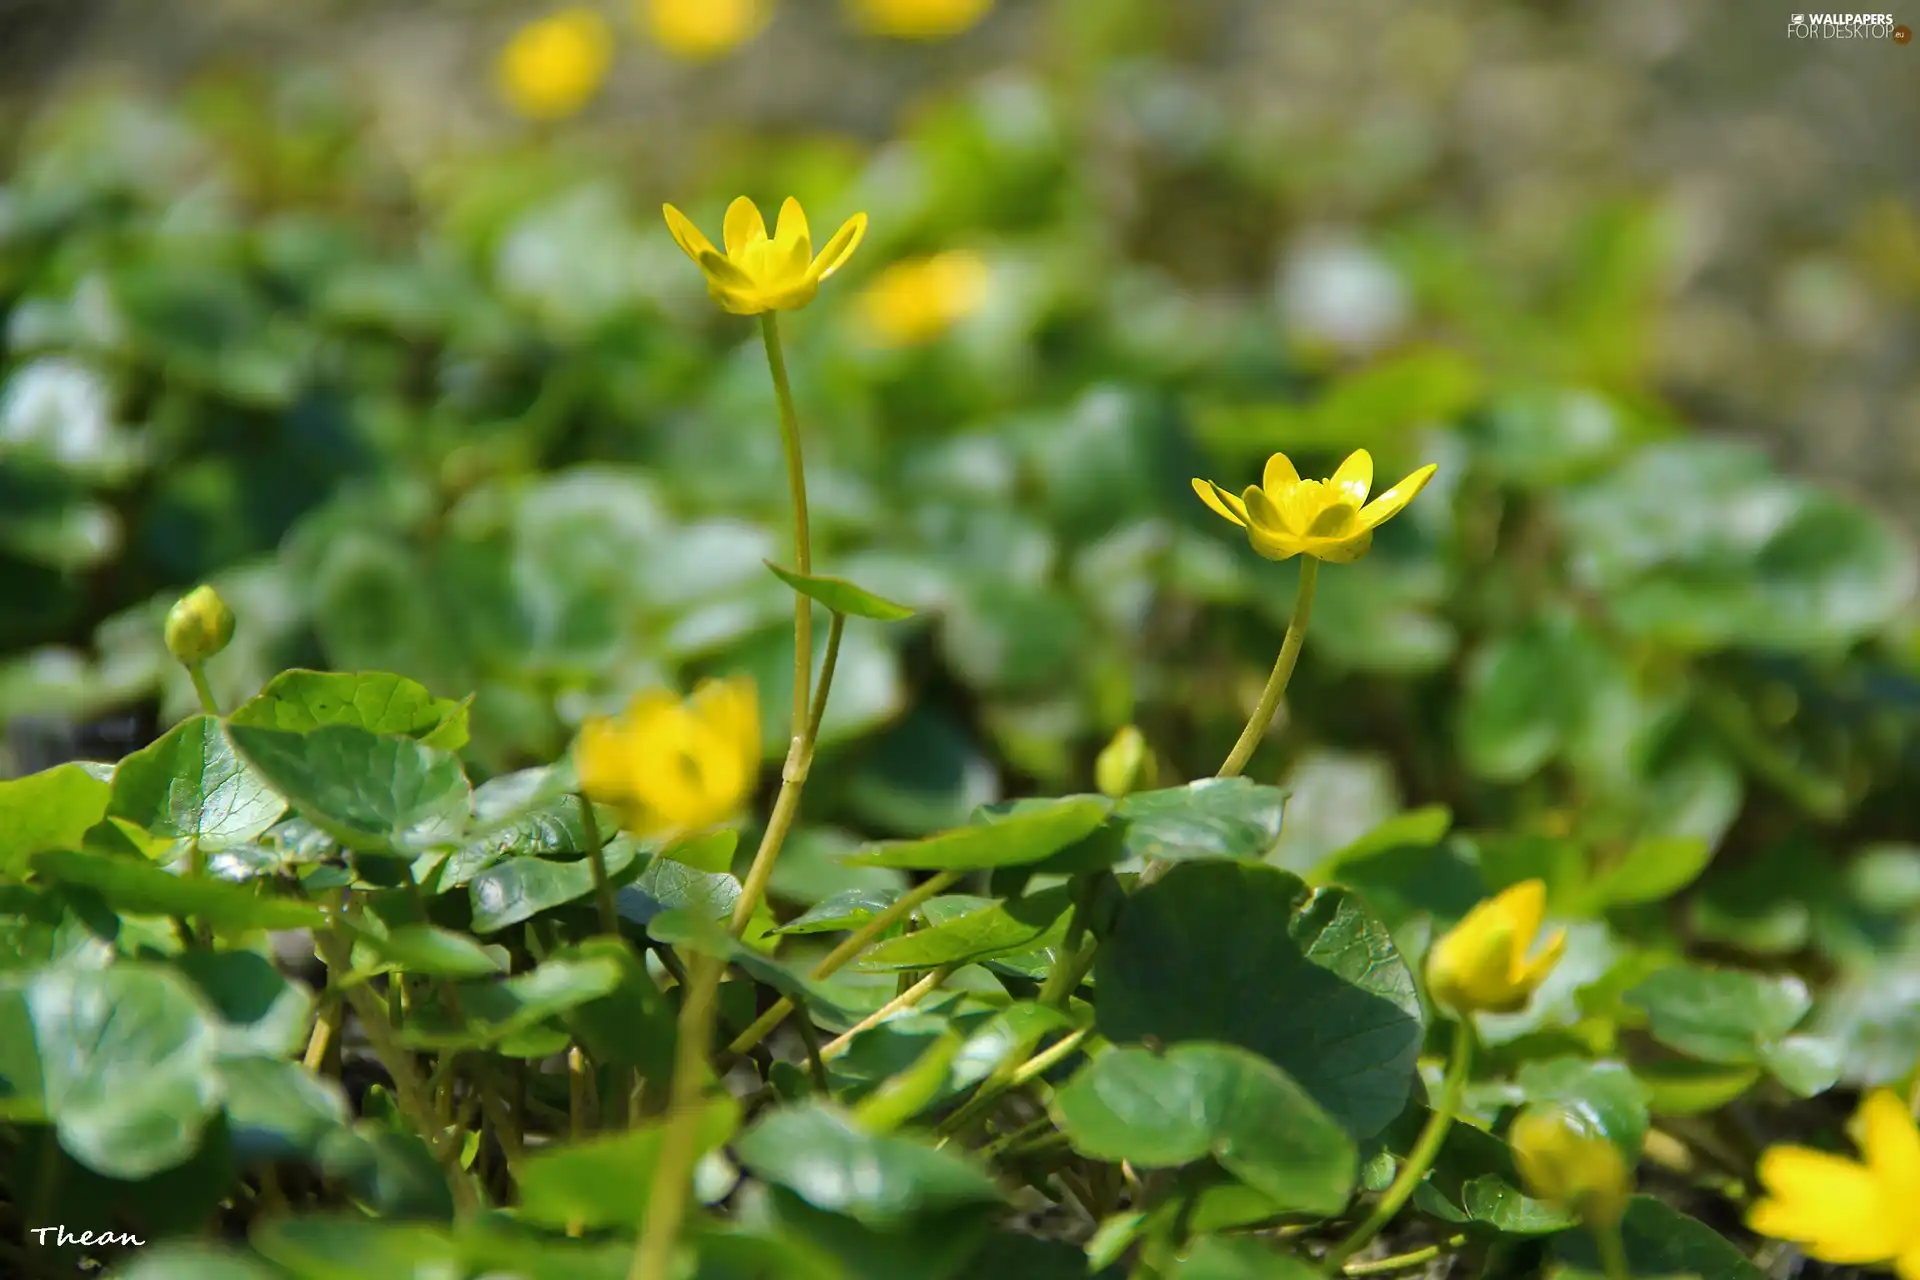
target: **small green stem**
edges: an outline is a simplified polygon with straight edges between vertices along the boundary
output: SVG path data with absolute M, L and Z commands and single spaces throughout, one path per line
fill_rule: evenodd
M 938 1125 L 939 1133 L 948 1136 L 959 1132 L 994 1106 L 1006 1093 L 1024 1086 L 1075 1052 L 1091 1033 L 1091 1028 L 1083 1027 L 1069 1033 L 1053 1045 L 1012 1069 L 996 1072 L 983 1082 L 972 1098 Z
M 803 575 L 811 573 L 810 527 L 800 431 L 775 313 L 771 311 L 762 314 L 762 335 L 776 394 L 795 526 L 796 570 Z M 793 737 L 803 736 L 807 722 L 811 660 L 811 599 L 796 593 Z
M 807 717 L 805 735 L 810 748 L 817 743 L 827 703 L 827 697 L 835 671 L 845 623 L 845 615 L 833 610 L 830 616 L 828 636 L 823 659 L 820 681 Z
M 1266 732 L 1285 692 L 1298 659 L 1310 620 L 1319 562 L 1311 556 L 1302 556 L 1296 604 L 1276 662 L 1251 718 L 1216 776 L 1223 778 L 1239 776 Z
M 679 1021 L 670 1102 L 641 1232 L 629 1272 L 629 1280 L 669 1280 L 672 1257 L 691 1191 L 691 1178 L 697 1158 L 703 1077 L 715 1021 L 717 989 L 726 966 L 723 959 L 704 955 L 697 956 Z
M 218 717 L 222 714 L 205 672 L 203 662 L 192 662 L 185 665 L 204 712 L 209 716 Z
M 953 963 L 936 968 L 844 1033 L 825 1045 L 821 1051 L 823 1058 L 837 1057 L 847 1049 L 858 1035 L 885 1021 L 896 1013 L 912 1007 L 943 983 L 958 966 Z
M 1463 1019 L 1456 1023 L 1453 1050 L 1437 1103 L 1394 1180 L 1365 1220 L 1344 1240 L 1322 1258 L 1322 1274 L 1337 1275 L 1346 1261 L 1368 1245 L 1402 1208 L 1429 1171 L 1440 1150 L 1456 1114 L 1471 1066 L 1473 1039 L 1471 1021 Z
M 1445 1241 L 1400 1254 L 1363 1263 L 1348 1264 L 1342 1270 L 1342 1275 L 1349 1277 L 1380 1275 L 1420 1267 L 1439 1257 L 1445 1250 L 1458 1247 L 1465 1243 L 1465 1235 L 1456 1235 Z
M 1607 1280 L 1632 1280 L 1633 1272 L 1627 1256 L 1619 1223 L 1616 1221 L 1605 1225 L 1591 1224 L 1591 1229 Z
M 816 981 L 830 977 L 897 921 L 960 879 L 961 872 L 945 871 L 937 874 L 896 901 L 848 936 L 814 967 L 810 976 Z M 755 1047 L 795 1009 L 794 1000 L 783 996 L 727 1047 L 730 1055 L 743 1054 Z
M 591 869 L 601 932 L 617 938 L 621 934 L 615 895 L 606 866 L 603 839 L 591 801 L 583 792 L 576 795 L 578 803 L 583 837 Z

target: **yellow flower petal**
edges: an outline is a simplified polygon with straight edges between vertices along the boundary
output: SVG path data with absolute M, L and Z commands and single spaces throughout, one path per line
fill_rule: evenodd
M 1916 1242 L 1900 1255 L 1896 1262 L 1896 1270 L 1900 1280 L 1920 1280 L 1920 1240 Z
M 1242 500 L 1210 481 L 1194 478 L 1191 483 L 1197 495 L 1217 514 L 1241 527 L 1247 526 L 1246 511 Z
M 728 257 L 737 259 L 749 246 L 768 239 L 765 222 L 755 203 L 748 197 L 740 196 L 731 203 L 726 213 L 723 228 L 723 237 Z
M 809 269 L 809 274 L 816 280 L 824 280 L 838 270 L 851 256 L 863 238 L 867 228 L 868 214 L 861 212 L 848 219 L 823 248 Z
M 1400 512 L 1425 486 L 1437 470 L 1437 464 L 1427 464 L 1378 496 L 1360 511 L 1361 524 L 1371 530 Z
M 1503 891 L 1493 900 L 1496 906 L 1512 923 L 1516 936 L 1521 939 L 1523 946 L 1530 944 L 1545 919 L 1546 889 L 1544 881 L 1536 878 L 1514 884 Z
M 679 246 L 697 265 L 700 261 L 702 254 L 715 252 L 714 246 L 685 215 L 671 203 L 663 204 L 663 212 L 671 233 Z
M 1905 1102 L 1891 1090 L 1881 1089 L 1873 1092 L 1862 1102 L 1858 1115 L 1861 1150 L 1876 1178 L 1892 1197 L 1920 1211 L 1920 1132 Z
M 1285 453 L 1275 453 L 1268 459 L 1264 469 L 1263 480 L 1263 487 L 1276 496 L 1300 483 L 1300 478 L 1294 465 Z
M 1292 532 L 1291 527 L 1283 515 L 1282 510 L 1260 486 L 1249 486 L 1240 497 L 1247 515 L 1247 526 L 1270 532 Z
M 702 251 L 697 260 L 702 269 L 714 283 L 728 289 L 741 290 L 752 290 L 756 288 L 756 282 L 744 269 L 725 256 L 712 249 Z
M 788 197 L 784 202 L 780 211 L 774 239 L 783 246 L 797 243 L 802 246 L 800 256 L 804 260 L 811 260 L 810 230 L 807 218 L 801 205 L 794 197 Z
M 1552 933 L 1531 961 L 1525 960 L 1523 955 L 1514 975 L 1516 985 L 1523 987 L 1530 993 L 1539 987 L 1564 954 L 1568 939 L 1567 930 L 1559 929 Z
M 1358 507 L 1342 500 L 1322 507 L 1312 517 L 1304 531 L 1307 537 L 1339 540 L 1356 531 Z
M 1839 1263 L 1873 1263 L 1892 1259 L 1900 1252 L 1907 1224 L 1896 1219 L 1894 1207 L 1885 1202 L 1880 1186 L 1866 1166 L 1828 1153 L 1792 1146 L 1776 1146 L 1762 1153 L 1757 1172 L 1769 1195 L 1749 1211 L 1748 1226 L 1760 1234 L 1797 1243 L 1822 1260 Z
M 1370 453 L 1363 448 L 1351 453 L 1342 463 L 1327 484 L 1356 508 L 1364 505 L 1373 481 L 1374 465 Z

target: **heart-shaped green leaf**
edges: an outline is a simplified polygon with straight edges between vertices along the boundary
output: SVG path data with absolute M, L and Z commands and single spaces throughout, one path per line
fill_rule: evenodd
M 376 735 L 351 725 L 337 724 L 299 733 L 236 725 L 229 728 L 236 746 L 258 771 L 302 816 L 349 847 L 362 852 L 408 856 L 456 839 L 468 821 L 471 804 L 470 789 L 457 757 L 409 738 Z
M 1098 1159 L 1130 1161 L 1145 1167 L 1171 1167 L 1209 1157 L 1272 1200 L 1277 1210 L 1332 1215 L 1345 1208 L 1357 1174 L 1357 1150 L 1345 1130 L 1277 1066 L 1237 1046 L 1189 1042 L 1159 1053 L 1124 1046 L 1099 1055 L 1056 1092 L 1051 1109 L 1057 1122 L 1079 1150 Z
M 1282 1067 L 1356 1138 L 1371 1137 L 1399 1115 L 1408 1098 L 1424 1028 L 1412 977 L 1384 928 L 1355 896 L 1337 887 L 1314 891 L 1290 873 L 1257 863 L 1210 860 L 1178 864 L 1165 877 L 1129 898 L 1096 963 L 1098 1026 L 1111 1039 L 1121 1043 L 1151 1036 L 1168 1044 L 1201 1039 L 1241 1045 Z
M 869 1226 L 886 1227 L 928 1210 L 998 1201 L 1000 1192 L 982 1167 L 953 1151 L 937 1149 L 901 1135 L 869 1133 L 840 1111 L 822 1103 L 773 1110 L 739 1139 L 735 1149 L 742 1164 L 763 1180 L 786 1188 L 819 1210 L 848 1215 Z
M 124 758 L 115 769 L 107 815 L 123 819 L 163 839 L 194 839 L 203 850 L 211 851 L 250 841 L 271 826 L 285 810 L 286 802 L 269 787 L 270 780 L 236 754 L 228 729 L 211 716 L 195 716 L 179 724 L 153 744 Z
M 875 866 L 907 869 L 969 871 L 1034 863 L 1084 838 L 1105 821 L 1112 806 L 1104 798 L 1084 796 L 1024 807 L 1019 812 L 914 841 L 891 842 L 875 845 L 844 859 L 850 865 Z
M 228 718 L 231 724 L 305 733 L 329 725 L 350 725 L 374 734 L 410 737 L 442 750 L 457 751 L 468 741 L 468 706 L 471 699 L 461 702 L 435 697 L 422 685 L 406 677 L 380 672 L 341 673 L 294 669 L 277 674 L 259 694 L 233 711 Z
M 78 849 L 85 832 L 105 815 L 111 791 L 110 785 L 89 767 L 69 763 L 22 778 L 0 781 L 0 875 L 19 881 L 27 877 L 27 859 L 35 853 L 63 849 Z

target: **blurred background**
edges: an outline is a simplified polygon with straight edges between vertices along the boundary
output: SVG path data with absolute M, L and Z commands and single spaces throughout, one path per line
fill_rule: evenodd
M 902 628 L 850 627 L 808 810 L 816 845 L 939 828 L 1004 795 L 1087 788 L 1099 746 L 1138 722 L 1170 783 L 1216 768 L 1257 694 L 1291 609 L 1297 566 L 1263 562 L 1192 497 L 1190 476 L 1243 487 L 1276 449 L 1320 475 L 1364 445 L 1387 482 L 1430 460 L 1440 477 L 1359 563 L 1329 570 L 1289 709 L 1249 772 L 1294 788 L 1283 859 L 1305 868 L 1407 808 L 1476 834 L 1478 858 L 1603 867 L 1653 838 L 1714 867 L 1681 911 L 1689 940 L 1920 988 L 1911 924 L 1920 901 L 1913 484 L 1920 479 L 1920 48 L 1887 40 L 1794 40 L 1787 11 L 1734 0 L 1420 4 L 1407 0 L 654 0 L 575 7 L 496 3 L 0 1 L 0 776 L 75 755 L 114 758 L 195 704 L 158 642 L 166 604 L 203 579 L 234 603 L 241 631 L 209 673 L 229 704 L 287 664 L 398 671 L 473 704 L 476 774 L 554 759 L 582 717 L 645 686 L 740 670 L 759 678 L 770 760 L 783 746 L 790 595 L 759 563 L 791 557 L 774 403 L 753 324 L 718 312 L 658 215 L 670 199 L 714 236 L 731 197 L 804 200 L 819 241 L 856 210 L 873 220 L 863 248 L 786 329 L 810 458 L 817 565 L 924 611 Z M 823 891 L 826 863 L 793 858 L 780 891 L 802 902 Z

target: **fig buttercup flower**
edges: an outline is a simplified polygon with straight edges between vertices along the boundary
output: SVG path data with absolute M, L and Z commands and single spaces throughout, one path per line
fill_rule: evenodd
M 1920 1203 L 1920 1130 L 1899 1095 L 1883 1088 L 1866 1096 L 1849 1130 L 1865 1161 L 1787 1144 L 1768 1148 L 1760 1157 L 1757 1173 L 1766 1195 L 1749 1210 L 1747 1223 L 1757 1234 L 1795 1243 L 1817 1260 L 1842 1265 L 1891 1266 L 1902 1280 L 1920 1280 L 1920 1217 L 1913 1212 Z
M 944 335 L 954 325 L 977 312 L 987 297 L 990 272 L 984 260 L 969 251 L 955 250 L 926 257 L 899 261 L 886 268 L 859 296 L 859 316 L 866 334 L 879 346 L 893 348 L 923 345 Z
M 1194 491 L 1216 513 L 1247 530 L 1255 552 L 1278 562 L 1302 554 L 1324 561 L 1343 563 L 1354 561 L 1369 550 L 1374 529 L 1404 509 L 1438 470 L 1435 464 L 1427 464 L 1368 502 L 1375 467 L 1370 454 L 1364 449 L 1354 451 L 1327 481 L 1303 480 L 1286 454 L 1276 453 L 1267 461 L 1261 486 L 1249 486 L 1239 498 L 1212 482 L 1194 478 Z
M 593 719 L 584 724 L 574 750 L 581 790 L 592 800 L 619 808 L 624 829 L 639 834 L 698 831 L 723 823 L 740 809 L 755 784 L 760 756 L 761 733 L 756 694 L 750 679 L 704 680 L 685 701 L 662 689 L 638 693 L 619 717 Z
M 718 251 L 682 212 L 670 203 L 664 206 L 665 219 L 677 243 L 705 274 L 710 294 L 728 312 L 745 315 L 802 308 L 814 297 L 820 284 L 847 262 L 865 234 L 868 216 L 862 211 L 846 221 L 816 256 L 812 252 L 809 224 L 799 201 L 789 197 L 782 206 L 774 234 L 769 237 L 764 219 L 754 202 L 743 195 L 730 205 L 723 223 L 724 254 Z
M 847 6 L 854 23 L 873 34 L 904 39 L 939 39 L 954 36 L 977 24 L 993 6 L 993 0 L 848 0 Z
M 502 50 L 495 72 L 501 93 L 518 113 L 533 120 L 552 121 L 575 115 L 595 96 L 604 82 L 612 60 L 613 40 L 610 27 L 603 15 L 587 7 L 570 7 L 521 27 Z
M 694 62 L 719 58 L 758 34 L 771 18 L 771 5 L 765 0 L 638 0 L 642 21 L 654 41 L 671 55 Z
M 1631 1174 L 1620 1148 L 1601 1132 L 1591 1116 L 1576 1108 L 1553 1106 L 1526 1108 L 1510 1127 L 1508 1137 L 1521 1178 L 1531 1196 L 1579 1214 L 1588 1225 L 1608 1228 L 1617 1224 L 1624 1214 L 1632 1191 Z
M 1130 724 L 1120 729 L 1095 760 L 1095 777 L 1098 788 L 1104 795 L 1118 799 L 1144 787 L 1153 787 L 1156 769 L 1152 753 L 1139 729 Z
M 234 633 L 236 621 L 231 609 L 211 586 L 201 585 L 181 598 L 170 609 L 164 624 L 164 641 L 172 656 L 181 663 L 190 666 L 204 662 L 224 650 L 230 642 Z
M 1556 930 L 1529 960 L 1545 914 L 1546 885 L 1538 879 L 1518 883 L 1474 907 L 1456 926 L 1433 945 L 1426 964 L 1429 989 L 1434 1000 L 1464 1016 L 1476 1012 L 1510 1013 L 1522 1009 L 1558 961 L 1566 946 L 1566 930 Z

